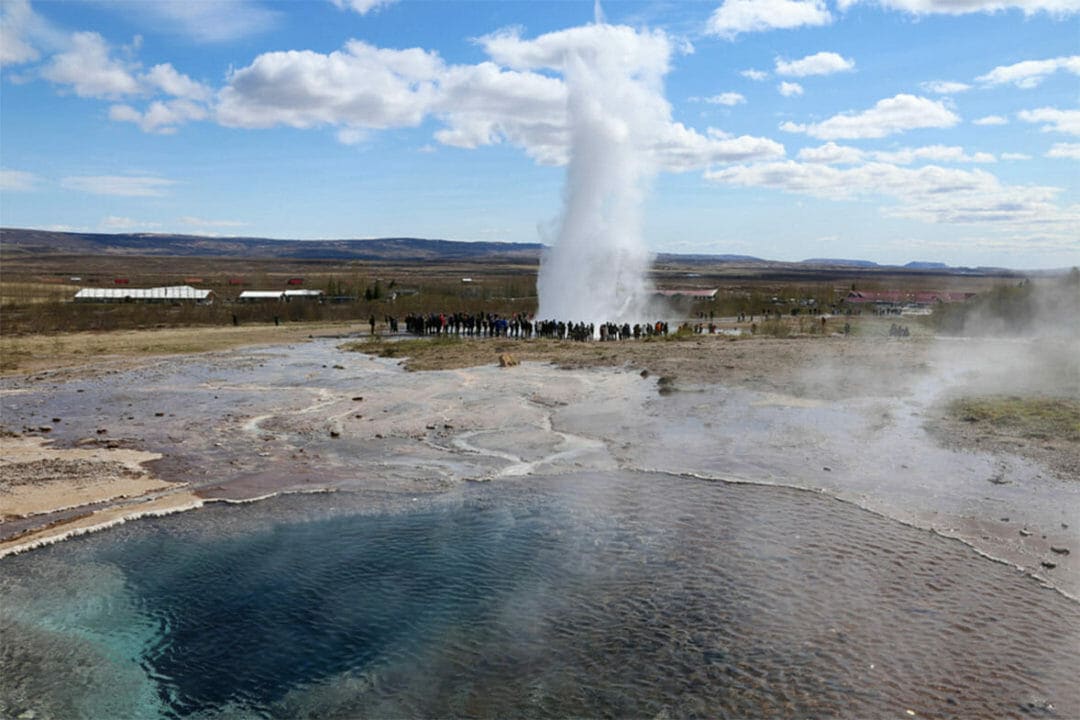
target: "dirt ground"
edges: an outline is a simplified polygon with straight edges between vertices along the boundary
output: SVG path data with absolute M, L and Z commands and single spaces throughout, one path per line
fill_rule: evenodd
M 665 378 L 679 386 L 721 384 L 800 398 L 838 400 L 847 397 L 903 397 L 913 393 L 942 353 L 932 337 L 922 334 L 906 339 L 883 337 L 873 321 L 863 321 L 860 336 L 820 335 L 782 338 L 714 335 L 604 343 L 547 340 L 477 339 L 452 340 L 369 337 L 343 342 L 343 348 L 385 357 L 399 358 L 405 369 L 418 372 L 496 364 L 502 354 L 520 361 L 546 362 L 565 369 L 600 367 L 628 368 Z M 46 374 L 55 380 L 139 366 L 175 354 L 223 351 L 233 348 L 302 342 L 314 337 L 356 337 L 362 332 L 359 324 L 306 324 L 283 326 L 171 329 L 0 338 L 0 375 Z M 1080 478 L 1080 431 L 1053 437 L 1033 437 L 1021 427 L 970 422 L 943 403 L 926 425 L 945 446 L 1022 455 L 1042 463 L 1063 478 Z M 1040 359 L 1057 366 L 1042 369 L 1043 374 L 1076 376 L 1076 382 L 1026 389 L 1026 394 L 1061 398 L 1080 403 L 1080 360 L 1061 361 L 1059 352 Z M 1039 369 L 1026 368 L 1028 376 L 1038 376 Z
M 312 336 L 344 334 L 357 330 L 361 325 L 354 323 L 304 323 L 278 326 L 265 324 L 222 327 L 204 327 L 98 332 L 80 332 L 45 335 L 12 336 L 0 335 L 0 376 L 19 375 L 70 368 L 86 373 L 107 364 L 123 366 L 133 361 L 142 362 L 149 358 L 188 353 L 220 351 L 238 347 L 300 342 Z

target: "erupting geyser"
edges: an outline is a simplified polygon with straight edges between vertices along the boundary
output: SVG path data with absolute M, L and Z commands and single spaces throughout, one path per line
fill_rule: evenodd
M 567 118 L 569 138 L 569 160 L 563 210 L 556 240 L 542 260 L 538 279 L 539 317 L 577 322 L 636 321 L 646 319 L 650 290 L 646 275 L 651 258 L 642 239 L 642 204 L 647 187 L 656 170 L 656 145 L 670 119 L 671 110 L 662 93 L 662 77 L 667 71 L 671 48 L 663 32 L 636 31 L 629 27 L 606 25 L 598 16 L 596 24 L 564 31 L 557 66 L 563 73 L 567 89 Z

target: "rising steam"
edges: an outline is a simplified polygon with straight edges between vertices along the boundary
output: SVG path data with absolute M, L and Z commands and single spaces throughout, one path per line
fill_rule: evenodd
M 666 35 L 605 24 L 598 9 L 596 25 L 564 31 L 559 61 L 568 91 L 567 113 L 570 147 L 563 209 L 555 242 L 542 259 L 538 280 L 539 317 L 577 322 L 634 321 L 645 319 L 651 291 L 646 275 L 651 259 L 642 236 L 642 203 L 657 166 L 654 150 L 658 137 L 670 122 L 671 108 L 663 96 L 662 79 L 668 68 L 670 48 Z

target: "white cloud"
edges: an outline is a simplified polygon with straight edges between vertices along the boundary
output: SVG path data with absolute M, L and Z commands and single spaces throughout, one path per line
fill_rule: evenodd
M 158 90 L 168 95 L 189 100 L 206 102 L 210 99 L 212 92 L 208 86 L 193 80 L 189 77 L 178 72 L 171 64 L 166 63 L 153 66 L 148 72 L 141 75 L 140 79 L 145 85 Z
M 769 76 L 768 72 L 750 68 L 752 69 L 741 70 L 740 75 L 754 81 L 765 81 Z
M 807 26 L 821 26 L 830 24 L 833 19 L 826 6 L 824 0 L 724 0 L 723 4 L 712 13 L 706 27 L 706 33 L 729 39 L 736 37 L 739 33 L 759 32 L 777 29 L 791 29 Z
M 77 32 L 70 37 L 70 46 L 65 51 L 53 56 L 42 70 L 42 76 L 57 84 L 70 85 L 79 97 L 112 98 L 135 94 L 140 91 L 139 83 L 131 72 L 132 68 L 129 64 L 110 58 L 108 45 L 100 35 L 94 32 Z
M 1080 10 L 1080 5 L 1074 0 L 838 0 L 838 7 L 842 12 L 857 4 L 864 3 L 876 4 L 884 8 L 919 15 L 939 14 L 958 15 L 976 13 L 994 13 L 1016 9 L 1028 16 L 1043 12 L 1057 16 L 1073 14 Z
M 30 62 L 38 59 L 40 55 L 29 37 L 37 17 L 26 0 L 10 0 L 0 4 L 0 66 Z
M 733 106 L 745 103 L 746 99 L 742 94 L 735 92 L 727 92 L 709 97 L 702 98 L 703 102 L 713 104 L 728 106 Z
M 921 83 L 920 85 L 925 91 L 941 95 L 949 95 L 961 93 L 971 89 L 970 85 L 960 82 L 935 80 Z
M 139 221 L 128 217 L 116 216 L 107 216 L 100 222 L 100 228 L 105 230 L 118 231 L 140 229 L 147 229 L 160 227 L 160 223 L 153 222 Z
M 1006 117 L 995 115 L 988 115 L 990 116 L 985 116 L 972 121 L 974 125 L 983 126 L 996 126 L 1009 124 Z
M 179 218 L 179 222 L 184 225 L 202 228 L 225 227 L 243 227 L 248 225 L 248 223 L 232 220 L 211 220 L 190 216 L 184 216 Z
M 157 32 L 175 32 L 201 43 L 222 43 L 236 40 L 268 31 L 276 25 L 282 15 L 253 0 L 230 0 L 226 2 L 218 2 L 182 0 L 154 0 L 150 2 L 119 2 L 114 5 L 129 19 L 133 17 L 140 19 Z
M 859 113 L 842 113 L 817 124 L 800 124 L 785 122 L 780 126 L 783 131 L 804 133 L 820 139 L 877 138 L 914 129 L 952 127 L 960 121 L 959 117 L 940 102 L 905 94 L 901 94 L 880 101 L 872 108 Z
M 778 92 L 785 97 L 799 96 L 804 93 L 804 89 L 800 84 L 792 82 L 782 81 L 778 86 Z
M 396 0 L 331 0 L 336 7 L 343 9 L 349 9 L 363 16 L 372 11 L 377 11 L 396 2 Z
M 916 148 L 905 148 L 894 151 L 880 151 L 871 154 L 876 161 L 900 165 L 909 165 L 921 160 L 927 160 L 939 162 L 966 163 L 991 163 L 996 162 L 996 158 L 991 154 L 983 152 L 978 152 L 968 155 L 961 146 L 953 146 L 933 145 Z
M 673 123 L 664 130 L 652 149 L 656 153 L 660 167 L 668 171 L 676 172 L 700 169 L 719 163 L 742 162 L 757 159 L 781 157 L 785 154 L 783 145 L 769 139 L 751 136 L 731 137 L 711 129 L 705 136 L 678 123 Z
M 187 100 L 153 101 L 143 113 L 129 105 L 115 105 L 110 108 L 109 115 L 111 120 L 136 123 L 145 133 L 171 134 L 175 132 L 178 125 L 191 121 L 207 119 L 209 113 L 204 106 Z
M 829 164 L 848 165 L 859 164 L 865 160 L 865 152 L 859 149 L 848 146 L 842 146 L 832 142 L 814 148 L 805 148 L 799 151 L 798 158 L 804 162 Z
M 671 44 L 667 35 L 661 31 L 637 31 L 627 26 L 603 25 L 586 25 L 548 33 L 531 40 L 522 39 L 518 29 L 505 30 L 482 37 L 478 41 L 494 62 L 515 70 L 551 69 L 563 72 L 568 58 L 576 57 L 595 62 L 604 58 L 619 58 L 618 65 L 624 72 L 634 74 L 640 73 L 657 80 L 669 71 L 670 66 Z
M 1045 155 L 1047 158 L 1064 159 L 1080 160 L 1080 143 L 1055 143 Z
M 1046 107 L 1037 109 L 1020 111 L 1017 116 L 1025 122 L 1034 123 L 1045 123 L 1041 129 L 1045 132 L 1057 132 L 1065 134 L 1080 135 L 1080 110 L 1059 110 L 1055 108 Z
M 1007 161 L 1017 161 L 1028 160 L 1032 159 L 1031 156 L 1023 153 L 1004 152 L 1000 154 L 1000 159 Z
M 1043 60 L 1031 60 L 1019 62 L 1011 65 L 996 67 L 988 73 L 977 78 L 976 81 L 985 85 L 993 86 L 1011 83 L 1020 88 L 1029 89 L 1036 87 L 1052 74 L 1060 70 L 1080 76 L 1080 55 Z
M 168 190 L 176 182 L 168 179 L 152 176 L 121 176 L 108 175 L 104 176 L 76 176 L 66 177 L 61 180 L 61 186 L 69 189 L 93 194 L 104 195 L 138 197 L 160 197 L 166 195 Z
M 1067 233 L 1080 219 L 1080 208 L 1060 208 L 1053 202 L 1061 190 L 1053 187 L 1003 185 L 995 176 L 982 170 L 949 169 L 933 165 L 911 168 L 875 162 L 844 169 L 825 164 L 785 161 L 733 166 L 706 172 L 706 179 L 735 186 L 770 188 L 832 200 L 873 199 L 883 198 L 891 202 L 882 209 L 886 215 L 916 219 L 931 223 L 989 223 L 1042 228 Z
M 40 72 L 42 76 L 59 85 L 68 85 L 78 96 L 111 99 L 168 96 L 163 100 L 155 100 L 144 110 L 139 110 L 129 104 L 113 106 L 110 110 L 110 119 L 133 122 L 147 132 L 168 133 L 175 132 L 176 126 L 188 121 L 205 119 L 209 114 L 205 104 L 212 100 L 213 92 L 208 86 L 181 73 L 168 63 L 159 64 L 142 73 L 139 63 L 115 58 L 105 40 L 96 32 L 78 32 L 63 38 L 64 49 L 52 57 Z M 135 47 L 140 43 L 136 37 Z
M 804 148 L 798 154 L 798 159 L 806 162 L 839 165 L 851 165 L 858 164 L 867 160 L 894 165 L 909 165 L 922 161 L 957 163 L 996 163 L 996 158 L 991 154 L 983 152 L 968 154 L 962 147 L 935 145 L 886 151 L 866 151 L 848 146 L 843 146 L 830 142 L 815 148 Z
M 801 77 L 825 75 L 854 70 L 855 64 L 853 60 L 845 58 L 835 52 L 819 52 L 794 61 L 786 61 L 777 57 L 775 64 L 775 70 L 778 75 Z
M 29 191 L 35 188 L 40 179 L 33 173 L 23 171 L 8 169 L 0 169 L 0 190 L 5 191 Z
M 269 52 L 257 56 L 251 64 L 230 74 L 227 85 L 219 94 L 217 119 L 226 126 L 251 128 L 284 125 L 300 128 L 345 124 L 358 127 L 380 128 L 418 125 L 435 98 L 436 90 L 435 80 L 445 69 L 437 55 L 416 48 L 405 50 L 384 50 L 353 39 L 343 49 L 326 55 L 310 51 Z
M 278 125 L 306 128 L 325 126 L 335 128 L 342 142 L 363 139 L 363 131 L 417 125 L 432 115 L 443 124 L 433 135 L 443 145 L 470 149 L 504 142 L 521 148 L 538 163 L 556 165 L 568 162 L 567 89 L 563 79 L 543 71 L 565 72 L 569 59 L 582 56 L 594 61 L 617 63 L 619 72 L 633 72 L 647 79 L 643 86 L 657 89 L 669 65 L 672 46 L 663 32 L 638 32 L 623 26 L 592 25 L 542 35 L 527 41 L 515 31 L 503 31 L 477 40 L 495 62 L 447 66 L 438 55 L 418 49 L 386 50 L 351 40 L 344 49 L 325 55 L 310 51 L 266 53 L 230 75 L 227 87 L 220 92 L 216 118 L 224 125 L 243 127 L 268 127 Z M 650 91 L 637 101 L 650 104 L 650 114 L 667 119 L 646 138 L 661 167 L 675 171 L 707 167 L 710 163 L 783 156 L 783 145 L 763 138 L 706 136 L 670 120 L 671 107 L 659 92 Z M 735 96 L 717 96 L 732 102 Z

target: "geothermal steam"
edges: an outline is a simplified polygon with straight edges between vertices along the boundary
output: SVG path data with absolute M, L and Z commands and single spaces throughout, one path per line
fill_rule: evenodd
M 670 107 L 662 95 L 662 77 L 667 70 L 671 47 L 663 33 L 638 32 L 628 27 L 605 25 L 598 19 L 597 25 L 571 30 L 560 61 L 568 93 L 567 112 L 570 146 L 563 210 L 555 242 L 543 258 L 538 278 L 539 318 L 591 322 L 644 320 L 650 293 L 646 275 L 651 259 L 642 239 L 642 205 L 647 187 L 656 170 L 654 147 L 664 127 L 670 122 Z

